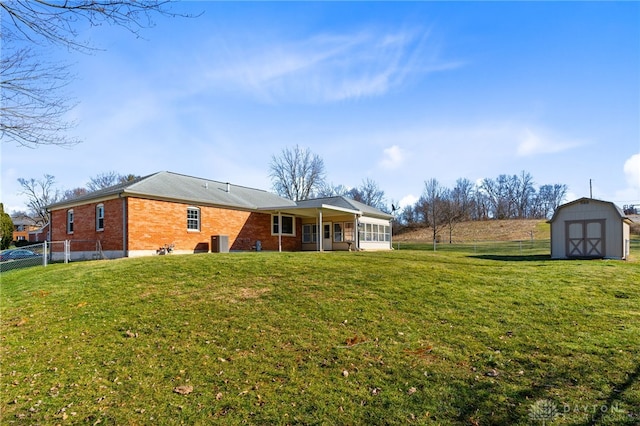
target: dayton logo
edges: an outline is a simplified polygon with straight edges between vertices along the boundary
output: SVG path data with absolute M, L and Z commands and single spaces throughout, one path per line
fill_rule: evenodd
M 545 399 L 540 399 L 535 402 L 529 409 L 529 420 L 541 422 L 543 426 L 554 421 L 560 414 L 555 403 L 552 401 Z

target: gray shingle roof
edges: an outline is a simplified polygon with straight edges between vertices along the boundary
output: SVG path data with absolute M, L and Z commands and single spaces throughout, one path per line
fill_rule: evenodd
M 119 194 L 126 196 L 136 196 L 198 204 L 223 206 L 251 210 L 276 206 L 296 206 L 295 202 L 266 191 L 200 178 L 164 171 L 143 177 L 130 182 L 123 183 L 66 201 L 50 205 L 48 209 L 53 209 L 68 205 Z
M 319 198 L 301 201 L 297 202 L 297 206 L 301 208 L 319 208 L 325 205 L 334 206 L 339 208 L 357 211 L 369 216 L 375 216 L 385 218 L 392 218 L 393 216 L 378 209 L 365 204 L 343 196 L 335 196 L 329 197 Z
M 274 210 L 285 209 L 294 213 L 296 209 L 312 209 L 329 206 L 361 213 L 368 216 L 389 219 L 393 216 L 375 208 L 343 196 L 327 197 L 295 202 L 266 191 L 222 182 L 163 171 L 120 184 L 48 206 L 49 210 L 53 210 L 83 203 L 89 201 L 117 196 L 136 196 L 145 198 L 160 199 L 199 205 L 210 205 L 248 210 Z

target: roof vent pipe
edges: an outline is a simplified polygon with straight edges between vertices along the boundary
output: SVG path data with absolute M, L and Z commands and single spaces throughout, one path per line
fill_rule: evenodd
M 230 184 L 228 181 L 226 184 L 226 192 L 229 193 L 230 191 Z

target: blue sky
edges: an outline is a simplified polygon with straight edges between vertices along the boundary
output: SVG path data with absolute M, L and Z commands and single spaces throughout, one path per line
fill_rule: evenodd
M 270 190 L 269 165 L 272 156 L 297 144 L 318 154 L 324 161 L 329 182 L 353 188 L 368 178 L 377 182 L 389 202 L 407 204 L 421 195 L 426 180 L 432 178 L 451 188 L 458 178 L 479 179 L 528 171 L 537 185 L 560 183 L 569 185 L 569 200 L 588 195 L 591 178 L 594 197 L 622 204 L 640 203 L 640 3 L 580 2 L 366 2 L 270 3 L 186 2 L 175 5 L 174 10 L 202 15 L 196 18 L 156 18 L 156 26 L 142 31 L 140 39 L 120 28 L 101 27 L 83 30 L 81 36 L 103 50 L 90 55 L 60 49 L 51 51 L 52 59 L 72 62 L 77 77 L 67 90 L 80 103 L 69 116 L 79 124 L 71 133 L 85 142 L 72 148 L 46 147 L 31 150 L 2 142 L 2 200 L 8 210 L 25 210 L 17 179 L 54 175 L 61 190 L 85 186 L 90 177 L 106 171 L 140 175 L 166 170 Z

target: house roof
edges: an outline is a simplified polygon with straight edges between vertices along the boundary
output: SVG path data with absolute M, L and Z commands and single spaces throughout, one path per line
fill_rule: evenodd
M 180 202 L 201 205 L 210 205 L 248 210 L 257 210 L 286 213 L 304 216 L 316 216 L 319 209 L 323 210 L 328 216 L 338 214 L 351 213 L 386 219 L 391 219 L 393 216 L 378 209 L 343 196 L 327 197 L 296 202 L 266 191 L 212 180 L 188 176 L 171 172 L 163 171 L 86 194 L 75 198 L 50 205 L 48 210 L 56 210 L 70 207 L 98 200 L 102 200 L 120 196 L 124 197 L 129 196 Z
M 327 208 L 341 211 L 350 212 L 387 219 L 393 218 L 393 216 L 378 209 L 368 205 L 343 196 L 335 196 L 299 201 L 297 204 L 298 208 L 310 208 L 314 209 L 323 208 Z
M 18 225 L 27 226 L 38 226 L 36 220 L 28 216 L 22 214 L 14 216 L 11 216 L 12 221 L 14 226 L 20 226 Z
M 615 210 L 621 219 L 626 222 L 631 223 L 631 221 L 625 214 L 623 210 L 612 202 L 585 197 L 569 202 L 559 206 L 554 213 L 552 217 L 548 222 L 549 223 L 555 221 L 560 210 L 577 204 L 581 204 L 585 202 L 595 202 L 607 205 Z
M 80 204 L 88 201 L 116 196 L 134 196 L 206 205 L 213 205 L 243 209 L 255 210 L 276 205 L 295 206 L 295 202 L 266 191 L 200 178 L 188 176 L 171 172 L 163 171 L 97 191 L 85 195 L 48 206 L 49 210 L 53 210 Z

